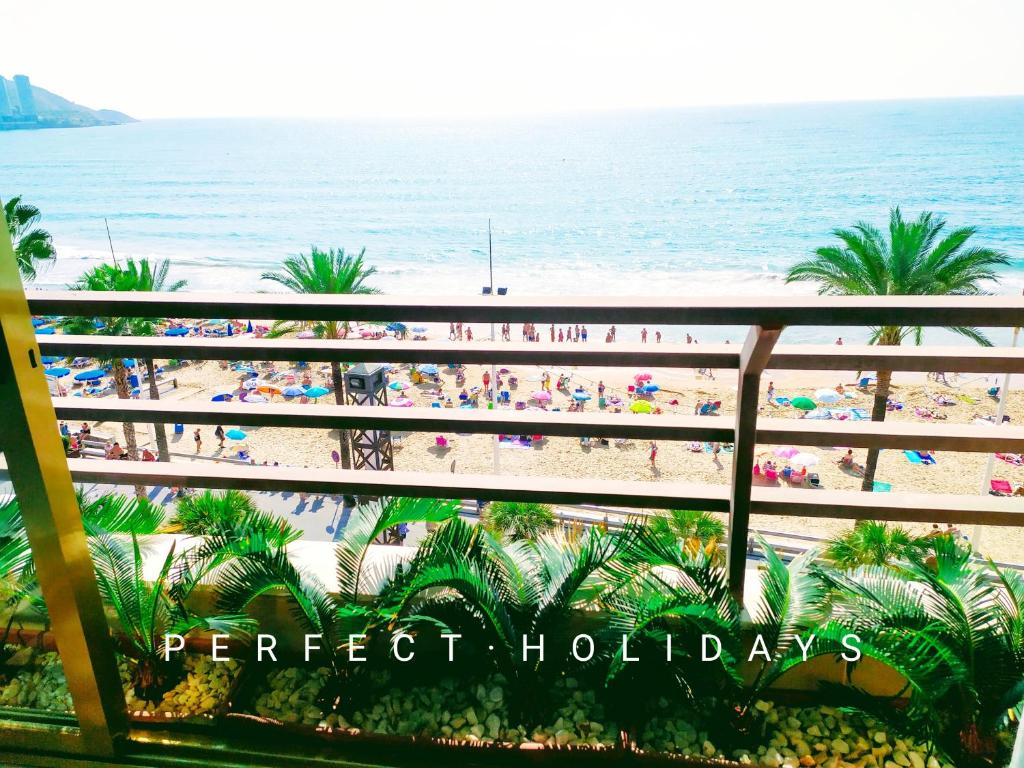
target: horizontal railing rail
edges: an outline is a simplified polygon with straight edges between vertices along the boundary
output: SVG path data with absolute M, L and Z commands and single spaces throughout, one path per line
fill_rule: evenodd
M 299 408 L 287 403 L 265 403 L 255 407 L 246 403 L 132 400 L 62 397 L 51 400 L 58 417 L 69 420 L 124 421 L 213 425 L 228 422 L 254 427 L 378 429 L 394 431 L 487 434 L 540 434 L 546 436 L 626 438 L 658 440 L 732 441 L 736 432 L 732 423 L 716 417 L 664 414 L 655 419 L 630 413 L 490 410 L 478 409 L 397 409 L 356 406 L 321 405 Z M 834 446 L 839 442 L 848 447 L 905 448 L 972 452 L 987 451 L 1024 452 L 1024 427 L 941 423 L 843 421 L 840 429 L 828 421 L 761 417 L 757 423 L 757 443 L 771 445 Z
M 126 337 L 55 335 L 38 337 L 43 354 L 64 356 L 131 357 L 195 360 L 243 360 L 331 362 L 378 362 L 435 363 L 439 362 L 566 365 L 571 366 L 697 368 L 737 369 L 741 345 L 721 344 L 666 344 L 605 343 L 562 345 L 514 342 L 478 342 L 461 346 L 446 342 L 391 341 L 384 344 L 355 340 L 264 339 L 229 337 Z M 896 347 L 853 345 L 779 345 L 770 357 L 767 368 L 781 370 L 873 371 L 878 369 L 914 372 L 1024 373 L 1024 348 L 972 347 Z
M 33 291 L 26 294 L 31 312 L 40 314 L 92 316 L 101 313 L 107 316 L 205 318 L 235 317 L 287 320 L 315 320 L 519 322 L 602 322 L 624 324 L 786 326 L 872 326 L 877 325 L 1010 327 L 1024 325 L 1024 296 L 900 296 L 866 297 L 827 296 L 729 297 L 514 297 L 487 296 L 433 297 L 378 295 L 320 295 L 216 293 L 151 293 L 137 292 Z

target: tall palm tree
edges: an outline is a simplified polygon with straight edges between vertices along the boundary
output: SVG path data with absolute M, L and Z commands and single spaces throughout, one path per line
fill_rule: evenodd
M 102 264 L 87 271 L 71 286 L 71 290 L 100 291 L 178 291 L 186 285 L 187 281 L 168 282 L 169 260 L 152 262 L 144 258 L 137 261 L 129 258 L 124 266 L 116 264 Z M 61 323 L 64 331 L 76 334 L 96 334 L 114 336 L 154 336 L 158 320 L 150 318 L 100 317 L 91 318 L 69 317 Z M 131 391 L 127 369 L 122 358 L 110 359 L 117 393 L 120 399 L 129 399 Z M 161 461 L 169 461 L 169 450 L 165 427 L 162 423 L 155 425 L 158 450 Z M 124 423 L 124 431 L 127 451 L 131 459 L 137 459 L 137 443 L 134 423 Z M 159 392 L 156 382 L 154 362 L 150 359 L 145 361 L 149 379 L 150 399 L 159 400 Z
M 37 207 L 23 202 L 21 196 L 15 196 L 8 200 L 3 207 L 6 220 L 20 274 L 25 282 L 34 280 L 37 275 L 37 265 L 42 262 L 48 262 L 56 258 L 56 250 L 49 232 L 35 226 L 41 217 L 41 212 Z
M 814 256 L 790 267 L 786 282 L 808 281 L 817 283 L 822 295 L 979 295 L 984 293 L 984 283 L 997 281 L 997 268 L 1010 264 L 1007 255 L 994 249 L 967 246 L 976 231 L 975 227 L 959 227 L 942 236 L 947 223 L 930 212 L 921 213 L 915 221 L 905 220 L 899 208 L 894 206 L 890 212 L 888 239 L 877 227 L 861 221 L 849 229 L 836 229 L 833 234 L 842 244 L 816 248 Z M 871 344 L 898 345 L 909 338 L 919 345 L 922 339 L 922 328 L 913 326 L 883 326 L 872 328 Z M 872 414 L 872 421 L 884 421 L 892 371 L 878 371 Z M 872 491 L 880 451 L 874 447 L 868 453 L 861 490 Z M 992 344 L 978 329 L 952 326 L 950 330 L 985 346 Z
M 374 294 L 380 291 L 365 284 L 366 279 L 376 273 L 376 268 L 364 265 L 365 248 L 357 256 L 347 255 L 343 249 L 323 251 L 313 246 L 308 256 L 304 254 L 285 258 L 282 272 L 267 272 L 262 275 L 262 279 L 273 281 L 293 292 L 305 294 Z M 297 330 L 309 328 L 319 339 L 345 339 L 350 331 L 349 321 L 328 320 L 302 323 L 283 321 L 275 322 L 269 335 L 273 337 Z M 340 362 L 331 361 L 332 383 L 336 404 L 344 405 L 344 388 Z M 345 469 L 351 469 L 349 430 L 341 430 L 340 441 L 341 466 Z

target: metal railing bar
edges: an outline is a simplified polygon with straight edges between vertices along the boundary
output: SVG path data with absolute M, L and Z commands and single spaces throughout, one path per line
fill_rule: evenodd
M 1007 295 L 989 296 L 901 296 L 865 297 L 803 296 L 753 297 L 576 297 L 386 296 L 207 293 L 102 293 L 65 291 L 34 291 L 27 294 L 32 313 L 93 316 L 97 306 L 103 306 L 105 314 L 118 316 L 207 318 L 226 317 L 269 318 L 285 320 L 439 321 L 498 322 L 736 325 L 789 326 L 870 326 L 874 325 L 1011 327 L 1024 324 L 1024 297 Z

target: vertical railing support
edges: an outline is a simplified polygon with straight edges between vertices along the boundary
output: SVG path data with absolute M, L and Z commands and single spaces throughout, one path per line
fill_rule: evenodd
M 4 408 L 0 421 L 0 441 L 20 508 L 39 580 L 75 708 L 85 753 L 101 756 L 113 755 L 116 737 L 127 730 L 126 704 L 117 669 L 113 643 L 101 600 L 73 486 L 49 393 L 8 229 L 0 209 L 0 397 Z
M 746 564 L 752 478 L 756 442 L 756 431 L 761 377 L 782 329 L 753 326 L 749 332 L 740 355 L 733 461 L 728 534 L 727 568 L 731 592 L 742 607 Z

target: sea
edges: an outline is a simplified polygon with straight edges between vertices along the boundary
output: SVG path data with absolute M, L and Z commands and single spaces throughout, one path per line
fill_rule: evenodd
M 37 287 L 64 287 L 86 268 L 117 255 L 172 259 L 172 277 L 188 279 L 190 290 L 274 290 L 260 275 L 313 245 L 366 253 L 366 261 L 378 270 L 371 283 L 391 294 L 473 295 L 492 282 L 513 295 L 771 295 L 813 291 L 812 286 L 784 284 L 786 268 L 832 240 L 831 230 L 863 220 L 884 227 L 890 206 L 899 205 L 908 216 L 929 209 L 955 225 L 977 226 L 976 244 L 1004 249 L 1014 261 L 991 291 L 1019 293 L 1024 287 L 1024 98 L 1016 98 L 828 103 L 592 113 L 446 122 L 252 119 L 147 120 L 123 126 L 0 133 L 0 199 L 19 194 L 39 207 L 58 248 L 58 261 L 41 275 Z M 742 329 L 701 329 L 700 340 L 742 339 Z M 803 329 L 788 337 L 830 341 L 838 331 Z M 864 329 L 839 330 L 853 340 L 864 337 Z

